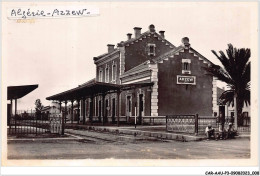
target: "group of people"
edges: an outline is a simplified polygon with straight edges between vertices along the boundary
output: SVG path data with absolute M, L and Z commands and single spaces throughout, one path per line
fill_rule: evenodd
M 229 138 L 230 139 L 235 137 L 236 133 L 236 132 L 233 127 L 233 124 L 231 123 L 229 123 L 227 129 L 224 128 L 224 124 L 219 124 L 219 127 L 217 132 L 214 128 L 213 128 L 211 124 L 208 125 L 205 130 L 205 133 L 207 137 L 207 140 L 212 139 L 218 140 L 219 139 L 224 139 L 224 140 Z

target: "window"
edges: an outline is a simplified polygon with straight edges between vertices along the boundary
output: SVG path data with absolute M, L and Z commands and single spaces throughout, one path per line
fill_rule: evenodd
M 128 108 L 128 112 L 131 112 L 131 97 L 129 96 L 127 96 L 127 100 Z
M 143 94 L 139 94 L 139 113 L 138 111 L 139 116 L 143 116 L 144 114 L 144 98 Z
M 191 74 L 190 66 L 191 62 L 191 60 L 189 59 L 182 59 L 182 74 Z
M 88 97 L 85 101 L 85 115 L 88 116 L 89 106 L 89 104 Z
M 248 118 L 248 112 L 243 112 L 243 116 L 244 118 Z
M 103 74 L 102 76 L 103 72 L 102 70 L 99 70 L 99 81 L 102 82 L 102 78 Z
M 184 64 L 184 70 L 187 71 L 188 71 L 188 63 L 186 61 Z
M 155 56 L 155 51 L 156 45 L 154 44 L 148 44 L 148 55 L 151 56 Z
M 132 110 L 131 106 L 132 106 L 131 96 L 127 96 L 126 101 L 127 101 L 126 105 L 127 104 L 126 112 L 126 116 L 129 116 L 127 117 L 131 116 L 131 112 Z
M 109 81 L 109 69 L 108 65 L 106 65 L 105 74 L 105 82 L 108 83 Z
M 112 81 L 115 81 L 116 80 L 116 76 L 117 72 L 116 69 L 116 65 L 117 64 L 113 63 L 112 68 Z

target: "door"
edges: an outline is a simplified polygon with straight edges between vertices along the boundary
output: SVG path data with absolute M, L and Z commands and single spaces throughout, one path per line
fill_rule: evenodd
M 105 102 L 105 122 L 109 121 L 108 120 L 109 108 L 109 106 L 108 99 L 106 99 Z
M 115 112 L 116 114 L 115 109 L 115 98 L 113 98 L 112 101 L 112 122 L 115 122 Z
M 7 104 L 7 125 L 9 126 L 10 125 L 11 115 L 11 104 Z
M 90 103 L 89 116 L 91 123 L 93 119 L 93 100 L 91 100 Z
M 226 123 L 225 122 L 225 106 L 219 106 L 219 122 L 222 124 Z
M 139 124 L 142 124 L 142 120 L 143 110 L 144 103 L 143 105 L 143 94 L 140 94 L 139 97 L 139 113 L 138 111 L 139 119 Z
M 131 96 L 127 96 L 127 101 L 126 112 L 126 116 L 129 117 L 131 116 Z
M 101 111 L 102 113 L 101 105 L 101 101 L 100 99 L 98 104 L 100 105 L 98 107 L 99 111 L 98 116 L 99 114 L 99 120 L 101 123 Z

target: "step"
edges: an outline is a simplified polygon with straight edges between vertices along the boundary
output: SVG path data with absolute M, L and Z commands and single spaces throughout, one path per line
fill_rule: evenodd
M 132 129 L 125 129 L 113 127 L 109 127 L 91 126 L 80 126 L 80 129 L 84 129 L 88 130 L 90 129 L 97 132 L 107 133 L 108 132 L 114 134 L 120 134 L 138 136 L 145 136 L 148 140 L 148 137 L 159 138 L 157 139 L 174 140 L 186 142 L 189 141 L 199 141 L 207 138 L 204 136 L 197 136 L 182 134 L 173 133 L 165 132 L 156 132 L 144 131 Z

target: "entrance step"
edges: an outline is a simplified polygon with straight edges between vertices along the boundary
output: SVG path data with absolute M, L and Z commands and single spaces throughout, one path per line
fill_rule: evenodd
M 192 141 L 198 141 L 206 139 L 207 138 L 203 135 L 204 136 L 186 135 L 188 134 L 162 132 L 142 131 L 143 130 L 130 129 L 118 127 L 95 126 L 90 126 L 82 125 L 78 128 L 80 128 L 80 130 L 74 130 L 77 131 L 82 131 L 87 134 L 89 130 L 90 131 L 102 133 L 102 138 L 106 138 L 106 133 L 110 133 L 109 136 L 109 140 L 115 140 L 113 141 L 124 140 L 128 141 L 145 140 L 153 140 L 157 139 L 164 140 L 173 140 L 185 142 Z M 111 135 L 111 134 L 115 134 L 112 138 Z M 68 130 L 72 130 L 70 129 L 66 129 L 66 133 Z M 76 129 L 76 127 L 73 128 Z

